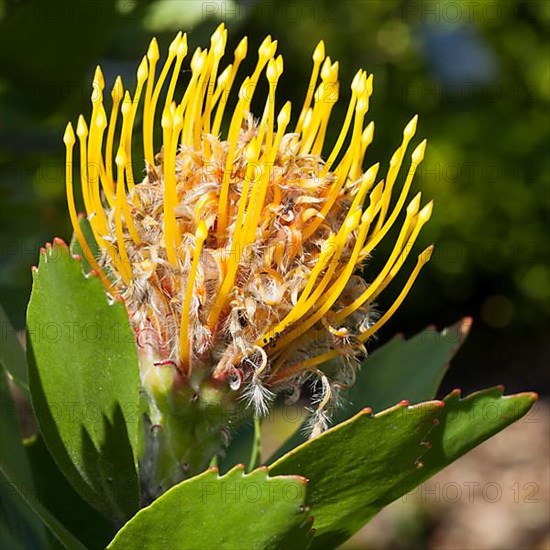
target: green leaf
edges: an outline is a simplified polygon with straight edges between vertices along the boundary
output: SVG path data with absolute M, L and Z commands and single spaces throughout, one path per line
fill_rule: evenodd
M 268 470 L 274 475 L 296 473 L 309 478 L 308 502 L 315 520 L 316 534 L 311 548 L 338 547 L 383 508 L 424 481 L 471 449 L 525 414 L 536 399 L 535 394 L 521 394 L 502 398 L 502 388 L 493 388 L 470 396 L 463 400 L 459 400 L 459 392 L 453 392 L 442 402 L 426 402 L 411 407 L 397 406 L 371 417 L 365 411 L 294 450 L 275 462 Z
M 9 374 L 10 377 L 14 382 L 27 400 L 30 401 L 30 393 L 28 385 L 27 364 L 22 346 L 2 306 L 0 306 L 1 341 L 0 344 L 0 362 Z
M 115 534 L 113 525 L 88 504 L 73 488 L 60 471 L 51 456 L 42 438 L 38 436 L 25 442 L 25 447 L 33 475 L 37 497 L 44 506 L 53 512 L 56 518 L 89 549 L 103 549 Z
M 230 549 L 248 549 L 307 548 L 310 541 L 311 521 L 305 508 L 306 480 L 298 476 L 269 477 L 265 467 L 245 475 L 243 466 L 239 465 L 222 477 L 218 476 L 217 469 L 213 468 L 173 487 L 146 508 L 142 510 L 121 529 L 108 547 L 112 550 L 134 548 L 157 550 L 161 548 L 175 548 L 179 550 L 203 548 Z
M 408 340 L 398 336 L 374 351 L 363 363 L 352 388 L 343 394 L 345 404 L 334 411 L 331 424 L 336 425 L 358 412 L 364 407 L 368 407 L 375 413 L 391 407 L 404 399 L 413 404 L 435 398 L 438 388 L 451 360 L 463 343 L 471 325 L 471 318 L 466 318 L 440 332 L 430 326 Z M 303 431 L 298 428 L 293 434 L 270 458 L 269 462 L 276 460 L 292 449 L 306 441 Z
M 237 427 L 227 448 L 218 456 L 216 465 L 220 473 L 224 474 L 233 468 L 236 464 L 243 464 L 246 471 L 254 470 L 260 464 L 261 450 L 261 425 L 258 419 L 254 418 L 253 420 L 245 423 L 241 426 Z
M 251 452 L 254 446 L 255 436 L 255 428 L 253 422 L 249 422 L 238 426 L 232 434 L 232 438 L 227 449 L 219 456 L 217 466 L 220 472 L 223 474 L 229 471 L 237 464 L 244 464 L 248 469 Z
M 136 347 L 124 305 L 120 303 L 109 304 L 101 282 L 95 277 L 84 277 L 80 262 L 72 258 L 64 241 L 56 240 L 41 255 L 38 269 L 34 273 L 33 288 L 27 314 L 27 333 L 30 385 L 34 407 L 45 443 L 60 469 L 81 495 L 103 513 L 121 518 L 128 518 L 137 510 L 139 503 L 139 488 L 137 470 L 139 373 Z
M 365 409 L 353 417 L 293 450 L 270 466 L 269 470 L 272 475 L 299 474 L 309 479 L 308 490 L 308 504 L 315 519 L 315 533 L 314 544 L 318 541 L 317 547 L 332 548 L 348 538 L 387 503 L 381 501 L 381 497 L 394 487 L 403 483 L 418 467 L 419 462 L 426 449 L 424 442 L 433 427 L 443 403 L 438 401 L 432 401 L 413 406 L 403 402 L 390 409 L 373 416 L 370 409 Z
M 2 485 L 19 497 L 29 510 L 47 526 L 49 530 L 63 547 L 69 550 L 85 550 L 87 549 L 69 532 L 65 528 L 34 496 L 19 485 L 10 471 L 2 466 L 0 469 L 0 478 Z M 44 548 L 48 547 L 46 541 L 38 544 L 34 543 L 29 546 L 25 545 L 26 548 Z M 26 532 L 25 536 L 30 535 Z
M 445 405 L 438 423 L 429 436 L 430 448 L 422 458 L 423 467 L 412 473 L 398 492 L 387 497 L 391 501 L 405 494 L 437 473 L 449 464 L 525 415 L 531 408 L 538 397 L 534 392 L 527 392 L 503 397 L 503 386 L 498 386 L 471 394 L 463 399 L 460 398 L 461 392 L 457 389 L 450 393 L 444 400 Z
M 4 543 L 10 548 L 46 548 L 48 544 L 44 525 L 64 548 L 80 550 L 84 548 L 79 541 L 68 532 L 64 527 L 37 499 L 35 486 L 25 451 L 22 442 L 16 415 L 4 374 L 3 369 L 0 369 L 0 394 L 2 410 L 0 421 L 0 482 L 2 489 L 0 504 L 0 530 Z M 5 540 L 10 540 L 9 545 Z
M 91 225 L 86 217 L 82 214 L 78 216 L 78 222 L 88 245 L 94 257 L 98 257 L 99 253 L 99 248 L 96 242 L 94 234 Z M 72 254 L 81 257 L 82 268 L 85 273 L 89 273 L 92 269 L 81 246 L 78 241 L 75 234 L 73 233 L 69 247 Z
M 0 539 L 5 547 L 11 550 L 26 550 L 24 545 L 9 529 L 4 523 L 3 516 L 0 515 Z M 4 506 L 1 503 L 0 506 Z
M 440 332 L 430 326 L 408 340 L 398 336 L 383 346 L 375 350 L 363 364 L 353 387 L 346 393 L 345 398 L 350 405 L 336 412 L 333 422 L 338 422 L 357 412 L 363 407 L 370 407 L 375 413 L 392 406 L 402 400 L 417 403 L 435 398 L 439 387 L 451 360 L 466 339 L 471 325 L 471 318 L 466 318 Z
M 0 405 L 1 409 L 0 422 L 0 484 L 1 489 L 0 502 L 0 531 L 3 540 L 4 536 L 8 536 L 18 541 L 22 547 L 35 547 L 46 544 L 46 533 L 41 523 L 26 503 L 23 497 L 34 493 L 34 486 L 30 468 L 26 458 L 21 439 L 21 433 L 16 412 L 3 366 L 0 366 Z

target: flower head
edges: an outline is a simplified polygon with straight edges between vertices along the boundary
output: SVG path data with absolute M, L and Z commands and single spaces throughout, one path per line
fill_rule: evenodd
M 76 139 L 69 123 L 64 138 L 67 148 L 67 198 L 75 233 L 91 265 L 101 278 L 109 294 L 125 301 L 140 351 L 142 378 L 146 387 L 160 369 L 195 389 L 206 381 L 252 403 L 258 413 L 264 413 L 273 396 L 284 391 L 298 392 L 305 382 L 316 388 L 313 430 L 315 434 L 326 425 L 327 414 L 340 389 L 353 382 L 358 357 L 365 353 L 364 344 L 398 308 L 432 249 L 422 254 L 394 305 L 378 319 L 372 305 L 402 267 L 423 225 L 430 217 L 432 204 L 421 207 L 420 193 L 409 202 L 395 246 L 384 267 L 370 284 L 355 274 L 397 220 L 407 200 L 415 170 L 424 157 L 425 140 L 412 151 L 412 164 L 398 193 L 394 187 L 416 130 L 417 116 L 408 123 L 384 179 L 379 180 L 379 163 L 363 171 L 365 153 L 373 139 L 374 124 L 366 121 L 374 78 L 361 69 L 352 81 L 348 111 L 335 144 L 324 143 L 330 115 L 340 93 L 337 62 L 326 56 L 323 41 L 314 49 L 312 74 L 303 105 L 292 121 L 290 101 L 276 111 L 276 89 L 283 70 L 283 58 L 277 54 L 277 42 L 268 37 L 260 44 L 255 70 L 242 81 L 232 114 L 225 109 L 239 79 L 239 68 L 248 51 L 246 37 L 235 50 L 231 64 L 221 69 L 228 33 L 222 24 L 213 34 L 209 49 L 197 48 L 190 60 L 190 78 L 182 90 L 178 86 L 188 49 L 186 35 L 177 34 L 163 64 L 155 38 L 137 70 L 137 85 L 132 95 L 117 77 L 112 89 L 109 114 L 104 106 L 105 84 L 99 67 L 94 76 L 92 112 L 88 126 L 81 116 L 76 131 L 79 143 L 82 193 L 87 218 L 101 252 L 95 258 L 79 226 L 73 194 L 72 159 Z M 251 114 L 251 104 L 260 80 L 267 80 L 269 88 L 262 113 Z M 136 163 L 136 140 L 144 160 Z M 225 119 L 228 131 L 220 132 Z

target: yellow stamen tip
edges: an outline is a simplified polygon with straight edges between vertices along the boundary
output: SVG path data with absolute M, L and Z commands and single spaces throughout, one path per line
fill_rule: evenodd
M 180 30 L 176 36 L 171 43 L 169 47 L 169 54 L 173 55 L 177 54 L 177 51 L 180 45 L 180 44 L 182 37 L 182 33 Z
M 368 145 L 373 142 L 374 136 L 374 132 L 375 126 L 374 121 L 371 121 L 365 129 L 362 135 L 362 144 L 364 147 Z
M 185 51 L 186 54 L 187 52 L 188 44 L 188 40 L 187 33 L 184 33 L 180 42 L 180 45 L 178 49 L 178 55 L 182 47 Z
M 276 62 L 277 70 L 279 74 L 280 77 L 283 72 L 284 68 L 284 63 L 282 55 L 280 55 L 276 58 Z
M 98 85 L 101 90 L 103 90 L 105 86 L 105 82 L 103 74 L 100 65 L 96 66 L 96 67 L 94 75 L 93 80 L 94 85 Z
M 330 74 L 331 68 L 332 68 L 332 64 L 330 56 L 327 56 L 322 66 L 321 73 L 320 72 L 322 80 L 327 80 Z
M 123 103 L 121 107 L 121 111 L 124 116 L 128 115 L 130 113 L 132 106 L 132 102 L 130 94 L 127 90 L 124 95 Z
M 367 80 L 366 73 L 363 71 L 358 80 L 355 86 L 355 90 L 354 90 L 357 94 L 359 96 L 364 95 L 367 90 Z
M 423 140 L 417 147 L 414 151 L 412 155 L 412 158 L 413 164 L 417 165 L 421 162 L 423 161 L 427 144 L 427 140 Z
M 103 106 L 104 105 L 100 105 L 95 122 L 96 126 L 100 129 L 102 129 L 106 128 L 107 124 L 107 118 L 105 110 Z
M 222 87 L 226 85 L 231 74 L 233 68 L 233 64 L 229 64 L 219 76 L 218 79 L 218 86 Z
M 426 222 L 431 216 L 433 209 L 433 201 L 431 201 L 425 205 L 420 211 L 419 214 L 419 218 L 424 222 Z
M 429 246 L 419 255 L 419 260 L 422 264 L 426 264 L 431 258 L 434 250 L 434 246 L 433 244 Z
M 278 45 L 278 41 L 276 40 L 271 42 L 267 57 L 269 58 L 274 56 L 276 52 Z
M 66 127 L 63 138 L 65 145 L 70 146 L 74 145 L 75 141 L 75 137 L 73 129 L 72 124 L 69 122 Z
M 375 165 L 371 166 L 363 176 L 363 181 L 371 183 L 375 180 L 378 173 L 380 167 L 380 163 L 376 163 Z
M 318 44 L 314 51 L 312 58 L 315 63 L 320 63 L 324 60 L 325 56 L 325 45 L 323 40 L 321 40 Z
M 224 30 L 225 30 L 225 25 L 222 21 L 218 26 L 214 32 L 211 37 L 211 43 L 213 44 L 222 38 Z
M 85 120 L 83 116 L 81 114 L 78 119 L 76 132 L 79 138 L 83 138 L 87 136 L 88 132 L 88 128 Z
M 413 137 L 416 132 L 418 120 L 418 115 L 415 115 L 407 125 L 404 130 L 403 134 L 405 139 L 409 140 Z
M 120 102 L 123 97 L 124 91 L 122 79 L 119 75 L 116 79 L 115 81 L 111 92 L 111 96 L 114 103 L 116 103 Z
M 251 79 L 247 76 L 243 82 L 240 88 L 239 93 L 239 98 L 246 98 L 248 93 L 248 89 L 251 83 Z
M 263 41 L 258 49 L 258 54 L 260 58 L 267 58 L 271 57 L 270 55 L 272 42 L 272 38 L 269 34 Z
M 366 80 L 366 88 L 368 92 L 369 96 L 372 95 L 373 91 L 374 79 L 374 75 L 372 74 L 370 74 Z
M 408 205 L 406 210 L 408 215 L 411 215 L 415 213 L 419 210 L 422 193 L 418 192 Z
M 278 78 L 279 74 L 275 60 L 271 59 L 268 64 L 267 73 L 266 71 L 267 77 L 268 79 L 271 84 L 275 82 Z
M 225 28 L 222 23 L 216 30 L 211 37 L 211 46 L 215 53 L 217 49 L 221 47 L 222 51 L 225 47 L 225 45 L 227 34 Z
M 248 47 L 248 41 L 247 37 L 244 37 L 240 42 L 236 49 L 234 53 L 235 59 L 240 60 L 244 59 L 247 55 Z
M 287 101 L 281 110 L 277 118 L 277 124 L 280 126 L 285 126 L 289 123 L 291 115 L 291 108 L 292 106 L 290 101 Z
M 369 207 L 369 209 L 374 207 L 380 200 L 383 194 L 384 184 L 384 180 L 383 180 L 376 185 L 370 194 L 370 200 L 371 204 Z
M 362 78 L 363 76 L 363 70 L 359 70 L 355 75 L 352 81 L 351 86 L 351 90 L 355 92 L 357 92 L 359 86 Z
M 198 240 L 202 242 L 202 241 L 207 240 L 206 239 L 208 235 L 208 229 L 205 221 L 201 220 L 196 230 L 195 235 L 197 239 Z
M 156 38 L 152 38 L 148 49 L 147 54 L 148 59 L 152 61 L 156 61 L 160 58 L 160 54 L 157 41 Z
M 138 68 L 137 73 L 137 80 L 142 83 L 147 79 L 148 73 L 148 61 L 146 56 L 144 56 Z
M 193 56 L 191 60 L 191 68 L 193 72 L 199 73 L 202 71 L 206 61 L 207 55 L 207 50 L 202 51 L 201 48 L 197 48 L 195 51 Z

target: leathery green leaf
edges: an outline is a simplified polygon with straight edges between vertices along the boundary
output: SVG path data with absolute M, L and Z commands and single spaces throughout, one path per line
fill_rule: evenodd
M 422 468 L 411 473 L 398 493 L 389 495 L 390 501 L 401 496 L 430 478 L 449 464 L 528 413 L 538 396 L 533 391 L 507 396 L 503 395 L 504 387 L 498 386 L 473 393 L 462 399 L 460 390 L 454 390 L 444 400 L 445 406 L 436 425 L 430 434 L 428 450 L 422 458 Z
M 432 401 L 413 406 L 403 402 L 374 416 L 370 409 L 365 409 L 353 417 L 294 449 L 271 465 L 268 469 L 273 476 L 296 473 L 309 479 L 308 492 L 308 504 L 315 519 L 315 545 L 326 548 L 334 547 L 347 539 L 386 504 L 383 499 L 384 495 L 394 487 L 402 484 L 419 466 L 422 456 L 426 451 L 425 442 L 444 404 L 439 401 Z
M 154 550 L 161 548 L 177 548 L 181 550 L 203 548 L 228 549 L 252 549 L 307 548 L 311 540 L 311 520 L 305 504 L 307 480 L 299 476 L 284 476 L 270 477 L 265 467 L 246 474 L 243 466 L 239 465 L 220 478 L 216 467 L 173 487 L 146 508 L 142 510 L 121 529 L 108 547 L 112 550 L 135 548 Z
M 3 308 L 0 305 L 0 324 L 1 336 L 0 345 L 0 362 L 4 367 L 13 381 L 17 386 L 27 400 L 30 400 L 30 394 L 28 384 L 27 365 L 24 351 L 21 344 L 18 339 L 14 329 L 9 320 Z
M 477 445 L 484 441 L 527 413 L 536 398 L 535 394 L 527 393 L 503 397 L 502 388 L 498 387 L 475 393 L 461 400 L 459 391 L 453 392 L 442 401 L 431 401 L 408 407 L 401 404 L 370 417 L 368 409 L 292 451 L 270 466 L 270 472 L 275 475 L 293 472 L 306 476 L 310 480 L 309 487 L 311 513 L 315 518 L 316 534 L 311 547 L 319 549 L 338 546 L 346 540 L 383 508 L 399 497 L 407 493 Z
M 436 398 L 437 391 L 452 358 L 464 343 L 472 323 L 471 318 L 466 318 L 440 331 L 430 326 L 408 340 L 397 336 L 385 345 L 377 349 L 364 361 L 358 374 L 356 382 L 344 398 L 350 405 L 336 412 L 335 422 L 342 420 L 366 406 L 377 412 L 392 406 L 402 400 L 406 400 L 413 404 Z
M 30 467 L 25 455 L 21 436 L 21 432 L 16 411 L 8 384 L 8 380 L 4 367 L 0 364 L 0 404 L 1 408 L 0 423 L 0 484 L 2 491 L 0 501 L 0 533 L 3 539 L 11 538 L 16 543 L 15 547 L 31 547 L 42 546 L 47 543 L 46 531 L 32 508 L 28 505 L 27 498 L 34 496 L 35 490 Z
M 139 489 L 137 467 L 139 373 L 136 347 L 124 305 L 117 302 L 110 304 L 98 277 L 84 276 L 80 261 L 74 259 L 64 242 L 57 239 L 41 251 L 39 266 L 34 271 L 33 288 L 27 314 L 27 333 L 30 387 L 34 407 L 45 443 L 60 469 L 81 495 L 104 514 L 124 519 L 131 516 L 139 506 Z

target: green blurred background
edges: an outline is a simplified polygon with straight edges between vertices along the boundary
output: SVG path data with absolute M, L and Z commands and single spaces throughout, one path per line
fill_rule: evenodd
M 291 1 L 97 0 L 93 1 L 23 0 L 0 2 L 0 51 L 1 143 L 0 166 L 1 223 L 0 255 L 1 301 L 15 325 L 21 329 L 31 284 L 30 266 L 37 262 L 38 247 L 55 236 L 70 237 L 64 194 L 62 133 L 67 120 L 75 122 L 80 111 L 88 115 L 91 76 L 97 62 L 103 66 L 108 88 L 119 72 L 128 86 L 153 33 L 164 48 L 178 30 L 188 31 L 190 46 L 207 46 L 210 33 L 222 19 L 229 29 L 229 52 L 245 33 L 253 50 L 268 33 L 278 39 L 286 65 L 279 92 L 279 104 L 292 99 L 295 115 L 301 105 L 311 70 L 311 55 L 318 41 L 324 38 L 328 55 L 340 61 L 341 100 L 334 111 L 329 145 L 333 142 L 349 98 L 349 82 L 360 67 L 375 75 L 375 90 L 370 114 L 376 125 L 375 140 L 367 156 L 367 166 L 379 160 L 385 165 L 400 142 L 402 129 L 414 113 L 420 114 L 418 136 L 429 138 L 428 155 L 416 178 L 415 188 L 436 201 L 434 215 L 417 244 L 418 252 L 433 241 L 437 247 L 432 260 L 399 312 L 379 337 L 383 341 L 400 331 L 410 335 L 431 323 L 442 326 L 468 314 L 475 319 L 470 341 L 457 359 L 443 389 L 459 386 L 466 390 L 502 382 L 511 390 L 533 389 L 548 393 L 550 281 L 548 226 L 549 203 L 550 71 L 549 47 L 550 1 L 409 1 L 397 0 Z M 391 245 L 391 238 L 377 250 L 365 272 L 374 274 Z M 380 309 L 389 307 L 400 286 L 398 281 L 381 300 Z

